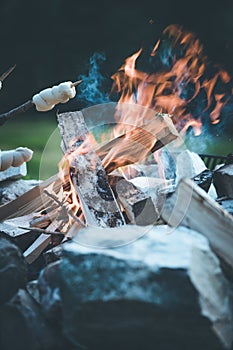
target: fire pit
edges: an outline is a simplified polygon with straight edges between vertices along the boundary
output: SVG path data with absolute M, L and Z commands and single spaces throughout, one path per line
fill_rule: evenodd
M 143 349 L 171 349 L 231 349 L 233 337 L 232 279 L 233 263 L 233 218 L 230 211 L 223 203 L 233 201 L 233 169 L 229 158 L 195 154 L 186 149 L 182 136 L 191 127 L 197 136 L 202 130 L 202 116 L 191 112 L 199 93 L 205 93 L 209 122 L 215 125 L 220 122 L 220 114 L 226 102 L 214 88 L 219 78 L 223 84 L 228 84 L 230 79 L 226 71 L 218 71 L 214 77 L 205 78 L 207 64 L 199 41 L 191 33 L 182 33 L 179 27 L 171 26 L 164 33 L 174 45 L 182 45 L 184 52 L 166 71 L 156 73 L 144 72 L 136 68 L 136 61 L 141 54 L 141 50 L 127 59 L 125 63 L 113 77 L 117 89 L 121 94 L 118 104 L 108 103 L 78 111 L 58 114 L 58 124 L 62 140 L 61 145 L 64 156 L 59 165 L 59 173 L 41 183 L 17 198 L 1 207 L 0 218 L 2 222 L 0 226 L 1 236 L 8 239 L 0 241 L 0 272 L 5 282 L 2 295 L 0 336 L 3 350 L 10 348 L 21 349 L 25 347 L 25 337 L 29 339 L 30 349 L 47 350 L 68 348 L 73 349 Z M 40 108 L 51 109 L 56 101 L 65 101 L 60 97 L 55 100 L 52 93 L 58 86 L 36 95 L 29 104 L 39 103 Z M 74 97 L 74 84 L 68 81 L 65 86 Z M 160 40 L 151 52 L 151 58 L 156 57 Z M 15 339 L 9 339 L 13 321 L 15 326 Z M 42 100 L 49 97 L 50 102 L 44 105 Z M 4 257 L 5 251 L 9 262 Z

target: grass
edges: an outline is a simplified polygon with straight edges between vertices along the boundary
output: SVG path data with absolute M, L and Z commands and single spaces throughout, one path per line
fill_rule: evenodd
M 55 119 L 52 115 L 45 114 L 33 115 L 33 114 L 26 118 L 18 117 L 14 119 L 10 120 L 0 128 L 0 146 L 2 150 L 13 149 L 21 146 L 31 148 L 34 152 L 33 158 L 28 164 L 28 174 L 26 178 L 30 179 L 39 179 L 43 180 L 55 174 L 58 170 L 57 164 L 62 157 L 62 153 L 60 149 L 60 136 L 57 127 L 57 123 Z M 232 138 L 221 135 L 216 135 L 211 137 L 204 135 L 197 137 L 189 137 L 186 142 L 187 148 L 198 153 L 204 153 L 220 155 L 226 155 L 229 153 L 233 152 L 233 145 Z
M 58 170 L 57 165 L 62 156 L 60 149 L 60 138 L 56 121 L 44 116 L 40 118 L 31 115 L 31 118 L 23 119 L 19 117 L 9 121 L 0 128 L 0 146 L 2 150 L 10 150 L 21 146 L 31 148 L 34 152 L 32 160 L 28 164 L 28 174 L 26 178 L 45 179 L 55 174 Z

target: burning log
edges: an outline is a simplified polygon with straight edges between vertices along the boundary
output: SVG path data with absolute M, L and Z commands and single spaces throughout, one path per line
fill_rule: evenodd
M 182 225 L 197 231 L 203 234 L 208 238 L 213 249 L 226 265 L 233 269 L 233 254 L 232 250 L 233 244 L 233 217 L 223 209 L 210 197 L 201 188 L 194 184 L 194 182 L 188 179 L 182 179 L 180 182 L 176 191 L 173 195 L 166 200 L 161 215 L 164 221 L 170 225 L 175 227 Z
M 151 197 L 147 195 L 135 186 L 134 184 L 119 176 L 113 176 L 109 175 L 109 181 L 118 202 L 120 206 L 124 208 L 126 215 L 128 219 L 131 224 L 136 224 L 140 226 L 144 226 L 154 224 L 157 220 L 159 216 L 152 201 Z
M 155 152 L 164 146 L 168 144 L 177 138 L 178 134 L 169 116 L 165 114 L 159 114 L 158 112 L 150 122 L 139 127 L 136 127 L 101 146 L 96 149 L 96 152 L 100 158 L 107 173 L 109 173 L 119 167 L 135 163 L 145 159 L 149 154 Z
M 98 156 L 96 154 L 91 148 L 87 141 L 89 135 L 83 116 L 81 112 L 70 112 L 58 115 L 59 126 L 63 142 L 62 147 L 63 151 L 69 151 L 72 159 L 71 162 L 71 180 L 79 199 L 81 208 L 86 220 L 87 225 L 91 225 L 105 227 L 112 227 L 124 225 L 124 219 L 122 214 L 115 199 L 112 191 L 107 180 L 105 171 Z M 87 147 L 83 153 L 82 151 L 82 147 Z

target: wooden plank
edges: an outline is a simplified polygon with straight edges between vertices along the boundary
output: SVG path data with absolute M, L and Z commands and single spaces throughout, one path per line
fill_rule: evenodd
M 43 190 L 49 186 L 53 187 L 54 192 L 58 192 L 61 186 L 61 181 L 58 176 L 59 175 L 55 175 L 36 186 L 16 199 L 0 207 L 0 221 L 15 217 L 23 216 L 31 213 L 40 211 L 46 207 L 53 204 L 53 201 L 47 195 L 43 193 Z
M 164 221 L 168 223 L 171 226 L 175 227 L 182 225 L 197 231 L 207 237 L 213 249 L 222 260 L 222 261 L 233 269 L 233 217 L 217 203 L 203 190 L 199 187 L 190 179 L 182 179 L 179 184 L 174 194 L 165 201 L 161 215 Z
M 88 140 L 90 135 L 87 129 L 82 113 L 78 111 L 59 114 L 58 117 L 59 127 L 62 138 L 62 150 L 68 152 L 72 158 L 70 166 L 71 166 L 71 179 L 79 199 L 83 214 L 84 214 L 87 225 L 106 227 L 114 227 L 123 225 L 125 222 L 122 214 L 107 180 L 106 174 L 100 159 L 93 149 Z
M 51 242 L 51 235 L 49 235 L 42 233 L 33 243 L 23 254 L 24 257 L 27 263 L 30 264 L 34 262 L 39 256 L 43 251 L 45 249 L 46 249 Z
M 42 233 L 33 243 L 23 254 L 24 257 L 27 263 L 30 264 L 34 262 L 40 255 L 53 241 L 52 234 L 50 234 Z M 47 228 L 48 233 L 49 232 L 54 231 L 59 228 L 60 223 L 56 220 L 54 220 Z M 60 242 L 63 237 L 59 234 L 60 238 Z M 54 232 L 54 236 L 56 233 Z M 57 244 L 59 243 L 58 241 Z

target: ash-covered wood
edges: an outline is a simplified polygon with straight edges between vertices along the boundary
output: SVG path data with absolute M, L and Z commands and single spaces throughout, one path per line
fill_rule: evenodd
M 62 138 L 62 149 L 69 152 L 72 158 L 71 165 L 71 179 L 79 199 L 82 210 L 87 224 L 90 225 L 105 227 L 114 227 L 123 225 L 125 222 L 122 214 L 107 180 L 105 171 L 99 158 L 88 141 L 89 134 L 82 114 L 81 112 L 71 112 L 58 115 L 59 126 Z M 85 152 L 80 152 L 80 146 L 85 148 Z
M 182 225 L 197 231 L 201 233 L 207 237 L 213 249 L 216 253 L 231 269 L 233 272 L 233 217 L 228 212 L 224 210 L 207 194 L 190 179 L 181 179 L 181 180 L 174 194 L 168 198 L 164 204 L 161 215 L 164 221 L 170 225 L 175 227 Z
M 120 176 L 109 176 L 108 178 L 115 195 L 118 202 L 124 209 L 128 219 L 131 224 L 136 224 L 140 226 L 144 226 L 154 224 L 158 219 L 158 214 L 152 201 L 151 197 L 147 195 L 139 189 L 132 183 Z

